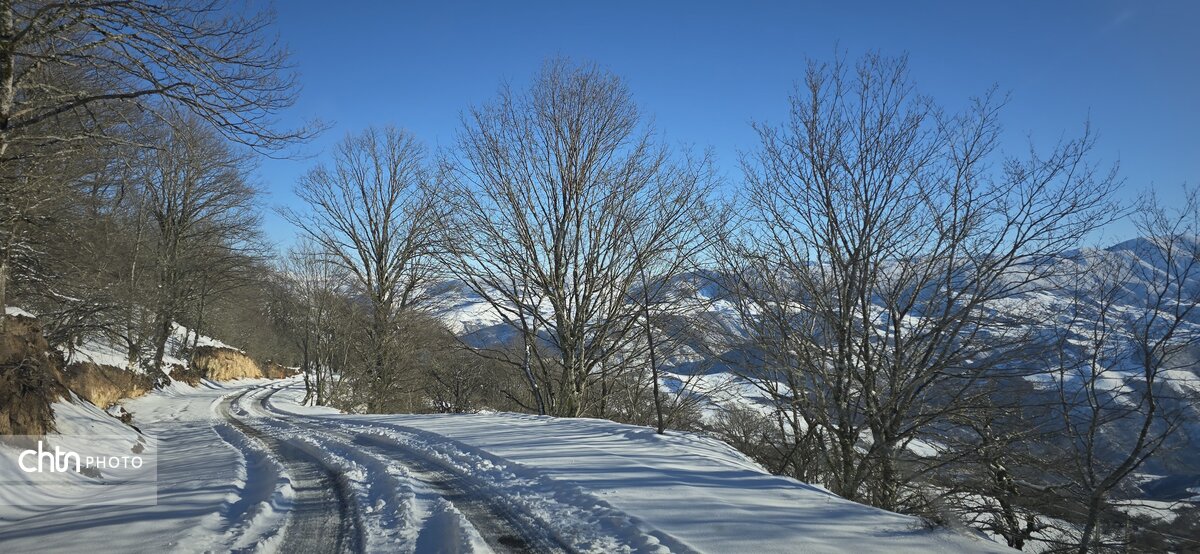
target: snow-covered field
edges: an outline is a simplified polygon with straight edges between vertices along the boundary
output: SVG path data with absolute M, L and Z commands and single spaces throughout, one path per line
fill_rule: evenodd
M 303 388 L 296 380 L 177 386 L 124 404 L 141 430 L 160 440 L 158 506 L 37 508 L 0 506 L 0 552 L 107 550 L 127 552 L 199 551 L 289 551 L 312 541 L 328 543 L 353 535 L 349 548 L 380 552 L 576 551 L 581 552 L 932 552 L 1003 551 L 1004 547 L 981 538 L 930 528 L 917 519 L 848 502 L 814 486 L 771 475 L 723 443 L 701 436 L 681 434 L 655 435 L 651 430 L 599 420 L 550 418 L 511 414 L 363 416 L 298 405 Z M 336 536 L 314 536 L 312 507 L 340 502 L 331 491 L 313 491 L 313 476 L 302 473 L 309 465 L 336 477 L 335 487 L 347 504 L 321 514 L 332 521 Z M 111 425 L 109 416 L 59 404 L 59 420 L 73 430 L 90 423 Z

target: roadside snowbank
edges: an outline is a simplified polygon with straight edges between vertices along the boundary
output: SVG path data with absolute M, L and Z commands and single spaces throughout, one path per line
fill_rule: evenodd
M 756 552 L 1006 552 L 1007 548 L 984 538 L 928 528 L 921 520 L 847 501 L 821 488 L 770 474 L 722 441 L 691 434 L 656 435 L 651 429 L 588 419 L 562 419 L 514 414 L 424 415 L 336 415 L 326 409 L 298 406 L 302 392 L 293 389 L 276 395 L 271 404 L 278 411 L 315 417 L 327 425 L 349 428 L 366 436 L 377 436 L 422 451 L 486 483 L 541 518 L 559 523 L 561 530 L 583 532 L 590 528 L 624 533 L 629 523 L 644 536 L 636 551 Z M 614 516 L 630 519 L 606 527 Z M 612 545 L 597 542 L 596 552 Z M 626 546 L 636 538 L 619 537 Z
M 213 409 L 223 396 L 257 382 L 242 381 L 231 385 L 204 382 L 196 388 L 178 382 L 137 399 L 124 401 L 122 405 L 134 414 L 134 422 L 144 434 L 158 440 L 158 503 L 154 506 L 64 506 L 55 508 L 36 506 L 32 499 L 9 498 L 0 508 L 0 552 L 74 552 L 102 550 L 120 552 L 217 552 L 245 548 L 275 551 L 280 528 L 286 521 L 290 492 L 287 479 L 272 460 L 254 456 L 254 450 L 240 443 L 245 439 L 223 427 Z M 78 401 L 54 403 L 55 423 L 64 435 L 118 435 L 136 438 L 138 432 L 89 403 Z M 9 487 L 9 494 L 19 494 L 20 488 Z

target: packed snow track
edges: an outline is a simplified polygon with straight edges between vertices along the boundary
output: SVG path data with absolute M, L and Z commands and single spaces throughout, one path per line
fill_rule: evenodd
M 274 384 L 253 387 L 231 396 L 223 404 L 223 415 L 249 438 L 263 445 L 280 460 L 293 480 L 296 496 L 291 518 L 284 532 L 283 552 L 358 552 L 364 549 L 363 526 L 358 516 L 354 494 L 344 471 L 346 466 L 324 461 L 314 453 L 312 443 L 294 440 L 299 436 L 317 439 L 322 447 L 337 452 L 358 452 L 360 457 L 373 458 L 370 465 L 379 468 L 400 463 L 420 503 L 440 507 L 430 518 L 413 545 L 418 552 L 458 551 L 457 546 L 471 542 L 471 529 L 458 528 L 462 522 L 453 520 L 458 512 L 492 551 L 499 553 L 560 553 L 573 551 L 543 530 L 535 519 L 506 507 L 493 492 L 447 465 L 383 437 L 351 431 L 324 419 L 281 412 L 272 408 L 270 398 L 286 386 Z M 462 531 L 466 536 L 454 537 L 454 531 Z
M 363 531 L 356 512 L 355 501 L 344 476 L 298 444 L 279 439 L 271 433 L 272 427 L 256 423 L 256 418 L 248 417 L 244 421 L 234 416 L 234 405 L 240 406 L 248 394 L 257 390 L 252 388 L 232 396 L 221 403 L 220 411 L 233 426 L 254 443 L 261 446 L 283 466 L 295 494 L 283 536 L 282 551 L 300 553 L 359 552 L 363 551 Z

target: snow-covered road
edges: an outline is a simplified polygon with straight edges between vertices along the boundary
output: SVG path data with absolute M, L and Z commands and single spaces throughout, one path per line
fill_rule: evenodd
M 304 393 L 300 381 L 288 380 L 173 388 L 125 404 L 143 431 L 160 439 L 158 506 L 39 508 L 0 505 L 0 552 L 107 550 L 131 552 L 203 551 L 522 552 L 949 552 L 1006 550 L 1000 545 L 977 537 L 930 529 L 916 519 L 848 502 L 817 487 L 770 475 L 722 442 L 692 434 L 655 435 L 651 430 L 598 420 L 549 418 L 512 414 L 434 415 L 347 415 L 298 404 Z M 71 404 L 60 404 L 59 419 L 72 432 L 97 432 L 113 424 Z
M 259 453 L 272 457 L 280 463 L 289 479 L 294 496 L 283 538 L 282 549 L 286 552 L 357 552 L 363 549 L 364 535 L 354 496 L 338 468 L 325 465 L 321 457 L 280 438 L 276 426 L 260 424 L 261 418 L 239 418 L 234 411 L 244 415 L 248 413 L 243 407 L 248 395 L 260 391 L 262 387 L 255 387 L 227 397 L 220 405 L 219 413 L 245 437 L 263 450 Z
M 327 475 L 325 487 L 345 490 L 347 495 L 327 495 L 310 503 L 313 509 L 323 505 L 325 513 L 336 512 L 342 520 L 354 516 L 356 526 L 344 521 L 339 528 L 313 533 L 297 526 L 300 515 L 294 510 L 284 534 L 284 551 L 358 550 L 358 544 L 372 544 L 381 548 L 403 546 L 405 541 L 390 542 L 377 540 L 392 531 L 393 522 L 357 514 L 379 506 L 413 510 L 428 516 L 411 541 L 413 549 L 424 552 L 472 550 L 469 546 L 481 539 L 495 552 L 572 552 L 572 547 L 560 543 L 535 519 L 501 504 L 488 488 L 465 474 L 398 442 L 345 427 L 318 416 L 284 412 L 274 408 L 271 399 L 281 391 L 298 391 L 298 383 L 250 388 L 228 399 L 226 417 L 261 443 L 271 445 L 270 450 L 287 465 L 296 463 L 303 467 L 317 466 Z M 374 502 L 359 509 L 348 477 L 365 474 L 368 478 L 360 487 L 368 500 L 372 489 L 376 487 Z M 363 531 L 362 522 L 369 522 L 374 533 Z M 344 548 L 334 548 L 333 535 Z

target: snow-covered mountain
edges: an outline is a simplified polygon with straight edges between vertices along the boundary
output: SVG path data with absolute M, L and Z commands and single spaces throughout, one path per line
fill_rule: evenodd
M 1176 292 L 1189 299 L 1200 295 L 1200 268 L 1191 256 L 1200 251 L 1200 238 L 1177 238 L 1169 260 L 1162 246 L 1165 241 L 1142 237 L 1129 240 L 1104 248 L 1086 248 L 1069 251 L 1057 259 L 1038 262 L 1052 264 L 1055 274 L 1042 285 L 989 305 L 995 319 L 1038 323 L 1043 333 L 1075 333 L 1065 344 L 1078 344 L 1089 330 L 1080 327 L 1079 318 L 1096 317 L 1097 307 L 1107 301 L 1114 303 L 1109 313 L 1135 319 L 1145 312 L 1162 282 L 1183 277 Z M 745 334 L 742 317 L 722 286 L 724 277 L 715 271 L 699 271 L 676 277 L 663 291 L 675 305 L 672 318 L 699 331 L 692 336 L 693 343 L 684 342 L 667 361 L 664 381 L 670 386 L 686 381 L 696 394 L 711 394 L 712 405 L 763 406 L 761 393 L 737 377 L 737 361 L 747 354 L 722 348 L 728 337 Z M 433 289 L 433 313 L 470 344 L 496 346 L 515 339 L 517 333 L 486 301 L 460 282 L 446 282 Z M 1175 454 L 1166 455 L 1148 464 L 1144 491 L 1150 498 L 1177 499 L 1190 494 L 1200 499 L 1200 457 Z M 1177 355 L 1171 369 L 1163 372 L 1162 381 L 1186 404 L 1200 397 L 1200 350 L 1191 349 Z M 1194 417 L 1176 436 L 1168 452 L 1195 452 L 1195 445 L 1200 445 L 1200 409 L 1183 407 Z M 1143 379 L 1135 367 L 1123 368 L 1118 364 L 1105 378 L 1112 392 L 1139 386 Z M 1186 314 L 1180 334 L 1200 334 L 1200 310 Z M 1027 378 L 1035 388 L 1046 386 L 1047 375 L 1031 375 Z M 1114 334 L 1128 332 L 1116 324 Z

